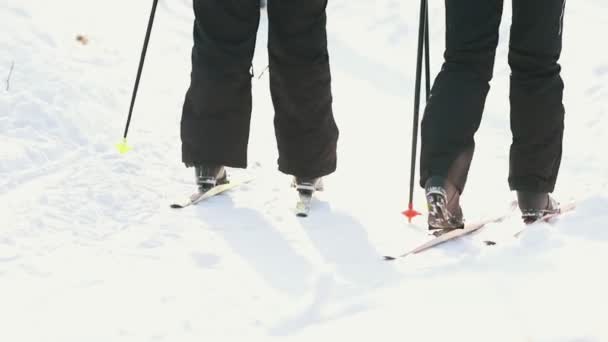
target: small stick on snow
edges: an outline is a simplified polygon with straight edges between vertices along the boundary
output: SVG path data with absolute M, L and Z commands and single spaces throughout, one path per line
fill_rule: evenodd
M 9 91 L 10 87 L 10 80 L 14 67 L 15 62 L 13 61 L 10 68 L 8 76 L 6 80 L 6 91 Z
M 265 73 L 269 68 L 268 64 L 260 74 L 257 79 L 260 80 Z

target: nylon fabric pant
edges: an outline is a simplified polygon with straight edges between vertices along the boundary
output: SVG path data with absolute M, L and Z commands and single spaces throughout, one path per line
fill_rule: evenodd
M 182 160 L 186 165 L 211 164 L 242 168 L 247 167 L 247 152 L 252 104 L 250 69 L 255 47 L 260 15 L 260 0 L 193 0 L 195 15 L 191 83 L 186 95 L 181 122 Z M 336 149 L 339 132 L 333 116 L 332 107 L 331 81 L 326 32 L 326 12 L 327 0 L 272 0 L 267 3 L 269 22 L 268 43 L 270 87 L 275 113 L 274 125 L 279 153 L 279 171 L 301 177 L 319 177 L 332 173 L 336 167 Z
M 513 139 L 510 151 L 510 166 L 508 182 L 511 190 L 522 190 L 539 192 L 553 192 L 561 161 L 564 124 L 564 108 L 562 102 L 564 84 L 560 76 L 561 67 L 558 63 L 562 48 L 562 35 L 565 0 L 512 0 L 513 12 L 510 35 L 508 62 L 511 68 L 510 85 L 510 120 Z M 475 147 L 474 136 L 479 127 L 493 70 L 503 6 L 503 0 L 446 0 L 446 47 L 443 66 L 434 83 L 424 115 L 421 130 L 422 140 L 420 170 L 422 187 L 430 176 L 444 176 L 463 192 Z

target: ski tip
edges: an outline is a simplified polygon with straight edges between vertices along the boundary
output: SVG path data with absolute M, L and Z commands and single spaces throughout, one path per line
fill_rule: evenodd
M 392 261 L 396 260 L 396 258 L 391 256 L 384 256 L 384 260 L 388 261 Z
M 306 213 L 300 212 L 295 215 L 298 217 L 304 218 L 308 217 L 308 213 Z
M 184 208 L 184 206 L 179 204 L 172 204 L 171 203 L 170 208 L 175 209 L 180 209 Z

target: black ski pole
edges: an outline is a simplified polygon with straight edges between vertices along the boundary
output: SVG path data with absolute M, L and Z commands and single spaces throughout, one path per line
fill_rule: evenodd
M 421 0 L 420 9 L 419 28 L 416 71 L 414 106 L 412 142 L 410 180 L 410 188 L 408 209 L 402 213 L 411 221 L 416 216 L 421 214 L 413 208 L 413 197 L 415 177 L 416 159 L 419 119 L 421 85 L 423 52 L 426 52 L 427 100 L 430 92 L 430 79 L 429 54 L 428 15 L 428 5 L 427 0 Z M 426 50 L 425 47 L 425 40 L 426 42 Z
M 122 142 L 117 145 L 119 152 L 123 154 L 129 151 L 131 149 L 127 144 L 127 136 L 132 116 L 135 101 L 138 89 L 144 62 L 149 41 L 153 24 L 155 14 L 158 2 L 158 0 L 154 0 L 153 3 L 148 25 L 140 60 L 136 78 L 129 110 L 126 124 L 123 136 Z
M 425 58 L 425 70 L 426 92 L 426 102 L 430 97 L 431 84 L 430 77 L 430 52 L 429 21 L 428 0 L 425 0 Z

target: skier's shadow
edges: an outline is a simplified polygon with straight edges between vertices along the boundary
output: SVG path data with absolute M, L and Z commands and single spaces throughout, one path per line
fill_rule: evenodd
M 336 284 L 334 277 L 332 275 L 322 274 L 316 281 L 314 292 L 311 303 L 305 308 L 293 315 L 284 318 L 268 330 L 269 335 L 274 336 L 285 336 L 292 335 L 307 327 L 329 321 L 336 320 L 363 312 L 370 309 L 370 305 L 366 303 L 351 303 L 344 305 L 337 309 L 334 308 L 331 312 L 324 312 L 328 303 L 334 295 Z
M 327 202 L 316 200 L 313 204 L 313 213 L 308 217 L 300 220 L 301 225 L 326 262 L 334 266 L 336 276 L 349 283 L 349 287 L 355 291 L 353 295 L 386 285 L 391 282 L 399 280 L 399 274 L 391 264 L 382 260 L 381 254 L 373 247 L 367 235 L 366 228 L 351 216 L 339 211 L 333 211 Z
M 399 275 L 390 263 L 386 263 L 370 243 L 365 228 L 353 218 L 347 214 L 332 210 L 327 202 L 314 200 L 311 216 L 301 219 L 300 223 L 325 261 L 332 266 L 330 273 L 323 275 L 318 279 L 313 300 L 309 306 L 294 315 L 279 322 L 268 331 L 271 336 L 282 336 L 291 335 L 310 326 L 326 321 L 353 315 L 368 310 L 370 306 L 364 299 L 340 306 L 339 310 L 332 310 L 328 313 L 322 313 L 329 303 L 338 303 L 343 299 L 347 300 L 363 296 L 371 290 L 382 287 L 399 280 Z
M 225 241 L 234 251 L 238 255 L 266 280 L 269 284 L 278 290 L 293 295 L 301 295 L 308 291 L 308 281 L 312 272 L 312 266 L 304 257 L 298 254 L 290 247 L 290 243 L 276 230 L 271 222 L 267 220 L 255 210 L 236 206 L 229 196 L 219 196 L 196 208 L 201 221 L 207 223 L 209 228 L 223 237 Z

